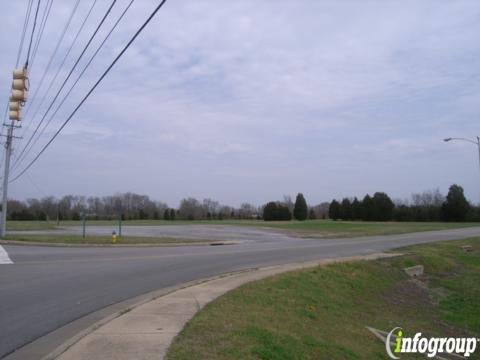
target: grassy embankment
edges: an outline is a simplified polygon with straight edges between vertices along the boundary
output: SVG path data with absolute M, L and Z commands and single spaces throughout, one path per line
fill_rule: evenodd
M 280 275 L 245 285 L 225 295 L 208 305 L 187 324 L 170 349 L 167 359 L 387 359 L 384 344 L 370 333 L 364 326 L 370 326 L 387 332 L 397 326 L 403 327 L 406 336 L 412 336 L 417 331 L 429 336 L 480 336 L 480 238 L 471 239 L 416 246 L 399 250 L 406 255 L 388 259 L 334 264 L 322 267 Z M 418 281 L 411 280 L 403 271 L 403 267 L 422 263 L 425 267 L 425 276 Z M 466 252 L 459 247 L 466 244 L 473 245 L 474 252 Z M 479 358 L 480 349 L 470 358 Z M 403 354 L 402 359 L 413 358 Z

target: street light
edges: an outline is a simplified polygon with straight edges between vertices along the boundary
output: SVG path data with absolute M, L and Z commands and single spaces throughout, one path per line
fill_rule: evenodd
M 444 141 L 447 142 L 454 140 L 456 140 L 465 141 L 476 145 L 478 149 L 479 159 L 479 167 L 480 165 L 480 137 L 478 136 L 476 136 L 476 141 L 475 139 L 463 138 L 445 138 Z

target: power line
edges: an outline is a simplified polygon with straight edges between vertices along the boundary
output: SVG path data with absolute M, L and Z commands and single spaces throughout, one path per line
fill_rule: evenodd
M 29 60 L 32 43 L 35 30 L 36 26 L 39 9 L 41 2 L 41 0 L 38 0 L 34 20 L 33 26 L 32 30 L 29 44 L 27 54 L 26 60 L 25 67 L 28 67 Z
M 23 26 L 22 33 L 18 50 L 15 68 L 18 68 L 19 63 L 22 50 L 26 33 L 26 29 L 27 29 L 30 16 L 31 10 L 33 4 L 33 0 L 29 0 L 27 7 Z M 7 119 L 9 104 L 9 100 L 7 100 L 5 108 L 4 115 L 2 120 L 2 124 L 0 124 L 1 129 L 0 130 L 0 137 L 3 136 L 3 132 L 4 128 L 3 124 Z
M 15 68 L 17 68 L 19 63 L 24 41 L 29 20 L 32 6 L 33 4 L 33 0 L 29 0 L 28 4 L 25 18 L 22 32 L 21 39 L 17 55 L 16 64 Z
M 29 68 L 30 72 L 33 66 L 40 43 L 42 39 L 45 27 L 51 10 L 53 2 L 53 0 L 47 0 L 40 25 L 40 30 L 38 31 L 33 49 L 33 53 L 32 58 L 30 62 Z
M 40 25 L 40 29 L 37 35 L 33 49 L 32 59 L 31 59 L 29 67 L 32 68 L 34 63 L 39 46 L 41 42 L 46 24 L 50 14 L 51 9 L 53 4 L 53 0 L 47 0 L 47 1 Z
M 57 78 L 63 68 L 64 65 L 80 34 L 81 33 L 97 2 L 97 0 L 94 0 L 88 12 L 76 34 L 60 65 L 57 67 L 57 71 L 55 75 L 51 80 L 48 87 L 43 96 L 32 117 L 32 121 L 28 122 L 26 127 L 21 134 L 24 135 L 30 126 L 37 115 L 46 98 Z M 27 107 L 24 117 L 27 118 L 27 115 L 31 107 Z M 15 156 L 15 161 L 17 158 Z
M 46 67 L 39 83 L 38 87 L 36 87 L 35 91 L 31 98 L 30 102 L 27 106 L 26 110 L 24 114 L 24 118 L 26 118 L 29 111 L 36 99 L 37 94 L 42 86 L 47 73 L 51 66 L 61 44 L 69 27 L 80 2 L 80 0 L 77 0 L 73 9 L 62 32 L 61 36 L 57 43 L 55 48 L 50 58 Z M 26 133 L 32 122 L 31 120 L 22 131 L 22 135 Z M 59 67 L 57 74 L 60 72 L 61 67 Z M 97 1 L 95 0 L 94 4 Z M 33 120 L 34 116 L 32 119 Z
M 15 90 L 21 90 L 19 94 L 14 91 L 11 99 L 14 101 L 18 101 L 16 111 L 10 115 L 11 123 L 8 130 L 5 147 L 5 163 L 3 169 L 4 171 L 2 193 L 2 210 L 0 218 L 0 236 L 4 238 L 6 231 L 7 212 L 8 198 L 7 200 L 8 193 L 9 173 L 12 148 L 14 124 L 15 120 L 20 120 L 20 109 L 26 101 L 26 90 L 28 90 L 27 81 L 28 83 L 27 72 L 33 38 L 35 31 L 38 14 L 41 3 L 41 0 L 38 0 L 34 21 L 30 38 L 26 60 L 24 67 L 21 71 L 14 70 L 13 77 L 14 81 L 12 87 Z
M 40 194 L 44 197 L 48 197 L 46 193 L 36 184 L 28 172 L 26 172 L 26 174 L 27 178 Z
M 14 178 L 9 182 L 12 182 L 16 180 L 24 174 L 38 159 L 48 147 L 56 138 L 67 124 L 68 124 L 78 110 L 84 103 L 106 76 L 130 46 L 162 7 L 165 4 L 166 0 L 162 0 L 159 4 L 153 11 L 147 19 L 142 25 L 136 32 L 126 45 L 116 57 L 97 81 L 84 97 L 81 101 L 57 131 L 30 163 Z
M 24 160 L 30 152 L 34 147 L 45 131 L 68 97 L 90 65 L 102 48 L 110 36 L 116 28 L 120 22 L 135 0 L 130 0 L 129 4 L 128 4 L 114 24 L 102 42 L 97 48 L 96 50 L 82 70 L 73 84 L 65 95 L 60 103 L 57 107 L 55 111 L 51 114 L 48 120 L 40 132 L 35 139 L 30 145 L 29 149 L 21 155 L 17 158 L 17 162 L 14 167 L 19 167 Z
M 57 92 L 54 98 L 48 107 L 42 118 L 27 142 L 27 143 L 23 148 L 20 155 L 17 159 L 21 157 L 37 132 L 52 107 L 66 84 L 71 76 L 73 72 L 83 56 L 101 27 L 107 17 L 110 13 L 117 0 L 113 0 L 110 6 L 97 27 L 74 64 L 72 68 L 67 76 L 63 82 L 60 88 Z
M 17 54 L 17 56 L 15 68 L 17 68 L 19 63 L 25 37 L 26 33 L 26 29 L 27 29 L 31 11 L 33 0 L 29 0 L 29 1 L 26 12 L 20 43 Z M 6 120 L 8 112 L 9 101 L 7 101 L 6 104 L 3 120 L 4 121 Z M 3 125 L 0 131 L 0 137 L 3 133 Z

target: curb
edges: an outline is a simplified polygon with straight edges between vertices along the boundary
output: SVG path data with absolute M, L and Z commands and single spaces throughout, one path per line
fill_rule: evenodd
M 233 245 L 238 244 L 238 242 L 232 241 L 205 241 L 177 243 L 173 242 L 169 243 L 156 243 L 122 244 L 81 244 L 58 243 L 36 242 L 29 241 L 11 240 L 0 240 L 0 245 L 30 246 L 60 247 L 105 247 L 109 248 L 118 247 L 165 247 L 188 246 L 210 246 L 229 245 Z
M 287 272 L 336 263 L 363 260 L 371 260 L 402 255 L 397 253 L 376 253 L 368 255 L 325 259 L 314 261 L 262 267 L 227 273 L 183 284 L 172 288 L 155 291 L 145 299 L 118 311 L 104 318 L 78 333 L 40 360 L 67 359 L 77 359 L 80 348 L 82 355 L 91 358 L 107 358 L 99 349 L 94 349 L 88 343 L 88 338 L 96 335 L 101 328 L 112 322 L 126 319 L 130 316 L 137 316 L 132 311 L 136 311 L 144 305 L 149 306 L 168 301 L 168 297 L 175 297 L 190 291 L 192 293 L 203 286 L 207 291 L 207 297 L 202 301 L 202 305 L 198 305 L 198 299 L 193 296 L 198 306 L 188 320 L 197 314 L 203 306 L 229 291 L 246 283 Z M 156 358 L 162 358 L 166 354 L 171 343 L 182 329 L 185 323 L 180 321 L 181 325 L 168 333 L 164 342 L 160 345 L 156 344 Z M 221 291 L 215 290 L 215 282 L 220 282 Z M 185 315 L 168 314 L 168 316 L 180 317 Z M 148 354 L 148 347 L 139 346 Z M 93 352 L 92 355 L 85 352 Z
M 82 339 L 99 328 L 113 320 L 127 313 L 140 306 L 151 302 L 180 290 L 226 277 L 257 270 L 258 268 L 249 269 L 225 273 L 211 277 L 184 283 L 179 285 L 158 290 L 142 295 L 148 298 L 139 301 L 116 312 L 100 320 L 83 330 L 79 332 L 47 355 L 43 356 L 40 360 L 52 360 L 57 358 Z

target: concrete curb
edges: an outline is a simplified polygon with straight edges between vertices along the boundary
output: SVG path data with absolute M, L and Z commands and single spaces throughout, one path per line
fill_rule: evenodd
M 7 245 L 30 246 L 35 246 L 58 247 L 163 247 L 186 246 L 206 246 L 229 245 L 233 245 L 238 244 L 238 242 L 232 241 L 205 241 L 178 243 L 173 242 L 171 243 L 151 243 L 141 244 L 143 243 L 135 244 L 80 244 L 58 243 L 34 242 L 30 241 L 10 240 L 0 240 L 0 245 Z
M 344 262 L 362 260 L 371 260 L 402 255 L 397 253 L 377 253 L 369 255 L 345 257 L 257 268 L 222 275 L 184 284 L 171 289 L 157 296 L 145 299 L 125 309 L 119 311 L 99 321 L 70 339 L 41 359 L 46 360 L 58 359 L 65 360 L 104 359 L 128 360 L 135 359 L 163 359 L 167 352 L 170 345 L 174 339 L 192 317 L 207 304 L 222 295 L 246 283 L 286 272 L 339 262 Z

